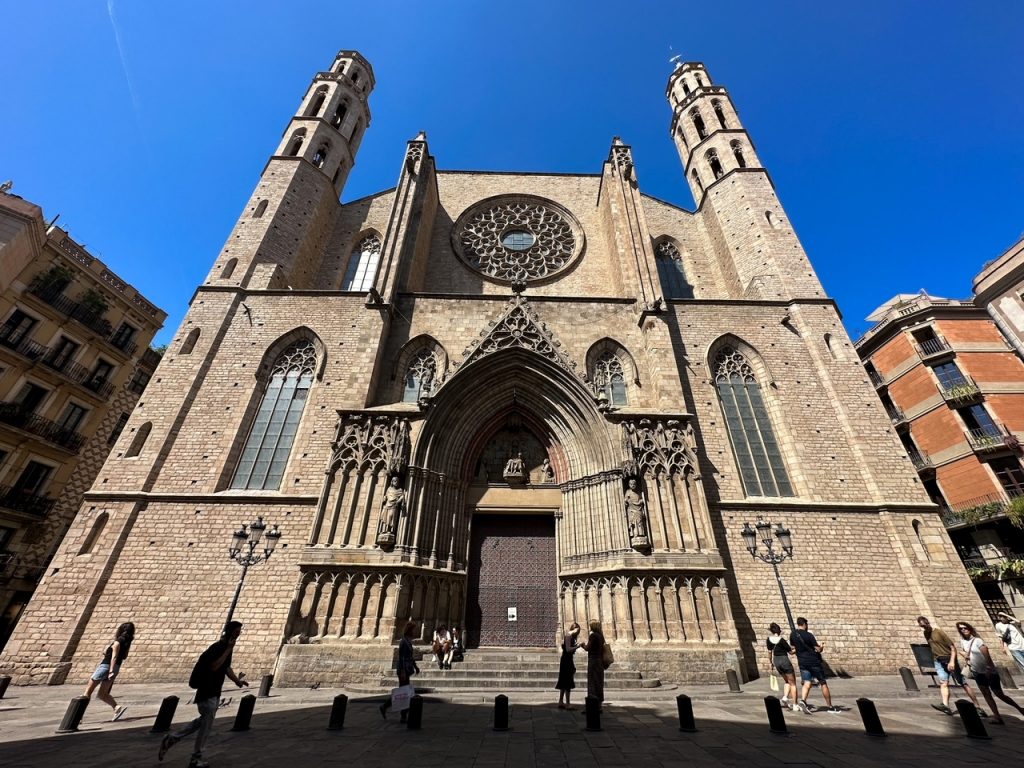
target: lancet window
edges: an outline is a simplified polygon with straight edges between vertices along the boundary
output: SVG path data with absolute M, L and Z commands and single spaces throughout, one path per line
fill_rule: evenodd
M 433 388 L 436 375 L 437 361 L 431 349 L 423 349 L 412 359 L 405 374 L 404 381 L 403 402 L 417 402 L 422 395 L 429 394 Z
M 793 496 L 794 494 L 761 390 L 751 366 L 742 353 L 732 346 L 723 346 L 716 356 L 714 364 L 716 387 L 718 391 L 745 493 L 749 496 Z
M 369 290 L 374 281 L 380 257 L 382 244 L 379 235 L 372 233 L 362 239 L 352 252 L 341 290 L 364 292 Z
M 621 361 L 612 351 L 606 351 L 596 360 L 593 378 L 597 389 L 605 393 L 608 403 L 613 406 L 623 406 L 628 405 L 628 397 L 626 383 L 626 379 Z
M 658 245 L 655 251 L 656 261 L 663 292 L 668 299 L 691 299 L 695 297 L 692 285 L 687 280 L 680 252 L 673 242 L 665 240 Z
M 282 352 L 272 366 L 263 396 L 247 437 L 232 483 L 233 488 L 275 490 L 279 488 L 314 376 L 317 360 L 314 344 L 306 338 L 294 343 Z

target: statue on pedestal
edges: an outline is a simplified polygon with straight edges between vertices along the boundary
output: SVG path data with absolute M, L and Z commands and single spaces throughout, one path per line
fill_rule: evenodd
M 509 458 L 503 471 L 503 476 L 505 480 L 511 484 L 520 484 L 526 482 L 526 476 L 523 458 L 521 452 L 517 452 L 515 456 Z
M 636 477 L 629 477 L 628 486 L 624 494 L 624 505 L 630 541 L 630 545 L 636 550 L 648 550 L 651 546 L 647 520 L 646 501 L 638 489 Z
M 382 502 L 377 539 L 377 545 L 386 550 L 393 547 L 396 541 L 398 523 L 404 510 L 406 493 L 400 486 L 400 480 L 398 474 L 392 474 L 389 485 L 386 491 Z

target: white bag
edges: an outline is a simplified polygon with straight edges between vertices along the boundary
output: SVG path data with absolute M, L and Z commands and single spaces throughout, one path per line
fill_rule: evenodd
M 411 697 L 415 694 L 415 688 L 411 685 L 404 685 L 391 690 L 391 704 L 393 709 L 397 711 L 403 711 L 409 709 Z

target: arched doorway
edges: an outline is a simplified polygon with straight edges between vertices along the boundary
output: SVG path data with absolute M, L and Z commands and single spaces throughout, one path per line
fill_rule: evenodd
M 464 559 L 457 554 L 452 561 L 465 563 L 466 587 L 462 616 L 465 623 L 467 645 L 530 647 L 553 645 L 559 633 L 559 589 L 560 553 L 558 529 L 566 484 L 621 466 L 621 459 L 607 422 L 597 410 L 596 399 L 578 376 L 541 355 L 517 348 L 496 351 L 459 371 L 438 389 L 417 438 L 411 462 L 414 474 L 442 478 L 459 505 L 453 525 L 465 531 Z

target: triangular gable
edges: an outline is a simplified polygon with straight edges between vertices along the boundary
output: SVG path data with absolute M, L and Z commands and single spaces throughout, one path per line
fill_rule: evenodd
M 537 315 L 525 297 L 517 293 L 509 301 L 501 316 L 488 324 L 488 328 L 480 332 L 479 338 L 464 350 L 462 360 L 454 363 L 449 370 L 446 380 L 473 363 L 496 352 L 511 348 L 521 348 L 538 354 L 552 362 L 580 381 L 585 379 L 577 369 L 576 363 L 561 351 L 561 342 L 554 337 Z

